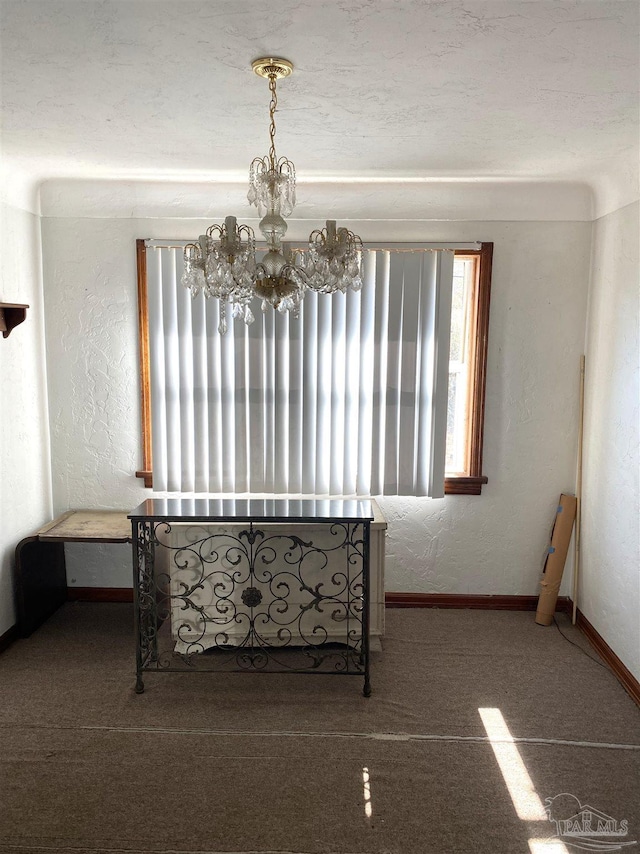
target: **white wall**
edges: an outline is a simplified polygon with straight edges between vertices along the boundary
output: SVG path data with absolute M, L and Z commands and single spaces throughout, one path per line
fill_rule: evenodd
M 579 606 L 587 618 L 636 677 L 640 679 L 640 604 L 639 409 L 640 392 L 639 379 L 639 215 L 640 203 L 636 202 L 597 220 L 594 224 L 592 268 L 586 336 L 586 364 L 582 560 Z
M 389 522 L 387 585 L 388 590 L 508 594 L 535 594 L 559 493 L 574 490 L 578 395 L 578 363 L 583 344 L 588 281 L 591 224 L 586 222 L 349 222 L 367 240 L 479 240 L 495 242 L 485 433 L 485 473 L 490 479 L 481 497 L 449 496 L 441 500 L 389 498 L 380 501 Z M 132 508 L 150 494 L 132 474 L 140 465 L 135 240 L 139 237 L 194 237 L 208 224 L 194 220 L 120 219 L 44 217 L 43 237 L 54 499 L 56 512 L 82 507 Z M 70 584 L 121 587 L 131 582 L 127 547 L 105 547 L 101 553 L 79 545 L 67 548 Z M 293 222 L 291 236 L 296 239 L 309 232 L 308 224 Z
M 0 338 L 0 636 L 15 623 L 13 598 L 12 573 L 15 546 L 18 542 L 48 521 L 52 510 L 45 361 L 45 336 L 42 288 L 39 216 L 2 203 L 1 214 L 0 301 L 30 304 L 25 322 L 15 328 L 7 339 Z

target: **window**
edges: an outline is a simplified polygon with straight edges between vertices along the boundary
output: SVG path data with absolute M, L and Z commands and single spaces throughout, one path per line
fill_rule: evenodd
M 268 316 L 234 336 L 208 336 L 207 330 L 216 326 L 217 300 L 206 301 L 206 310 L 191 314 L 189 302 L 181 299 L 164 314 L 176 313 L 173 322 L 157 318 L 158 307 L 148 299 L 147 248 L 143 240 L 137 243 L 143 439 L 143 469 L 136 473 L 152 486 L 151 362 L 162 365 L 160 383 L 181 365 L 180 389 L 167 395 L 156 387 L 155 396 L 168 411 L 165 419 L 155 423 L 163 443 L 155 446 L 164 488 L 202 491 L 255 491 L 339 493 L 436 494 L 442 487 L 442 470 L 434 493 L 426 486 L 421 461 L 438 440 L 431 410 L 431 393 L 420 395 L 420 388 L 433 372 L 435 356 L 428 354 L 436 335 L 424 325 L 429 297 L 405 286 L 405 281 L 439 281 L 435 256 L 451 257 L 450 253 L 371 252 L 369 292 L 375 291 L 375 301 L 348 294 L 349 308 L 345 311 L 334 297 L 306 295 L 307 315 L 285 330 L 285 318 Z M 447 470 L 445 481 L 446 493 L 478 494 L 486 478 L 482 477 L 482 419 L 491 256 L 491 244 L 483 244 L 479 251 L 456 250 L 451 298 L 451 356 L 449 364 L 449 403 L 446 418 Z M 161 287 L 174 303 L 182 252 L 163 248 L 165 262 L 159 270 L 156 249 L 152 258 L 151 287 Z M 175 486 L 167 486 L 166 442 L 169 456 L 195 459 L 211 472 L 187 481 L 169 477 Z M 307 472 L 303 460 L 314 454 L 302 448 L 301 434 L 310 432 L 333 461 L 331 470 Z M 153 328 L 162 330 L 155 338 L 166 339 L 167 351 L 158 353 L 149 337 L 150 302 Z M 269 437 L 258 456 L 256 473 L 249 477 L 257 436 Z M 236 425 L 230 413 L 238 398 L 247 402 Z M 314 365 L 310 374 L 297 369 L 295 354 Z M 301 399 L 303 388 L 313 410 L 313 428 Z M 345 437 L 355 436 L 356 457 L 347 451 Z M 217 396 L 217 409 L 207 408 L 200 399 Z M 290 363 L 280 378 L 273 378 L 276 366 Z M 209 377 L 200 375 L 200 364 L 209 360 Z M 191 339 L 192 356 L 184 359 L 186 338 Z M 385 291 L 381 273 L 395 284 Z M 326 399 L 332 414 L 319 415 Z M 235 471 L 229 469 L 230 456 L 238 456 Z M 362 432 L 361 424 L 372 424 L 371 435 Z M 234 445 L 234 430 L 242 438 Z M 441 386 L 446 387 L 446 364 Z M 444 444 L 445 420 L 440 431 Z
M 445 494 L 480 494 L 482 486 L 488 480 L 482 473 L 483 432 L 489 316 L 493 243 L 483 243 L 478 251 L 457 250 L 455 256 L 452 301 L 451 346 L 450 353 Z

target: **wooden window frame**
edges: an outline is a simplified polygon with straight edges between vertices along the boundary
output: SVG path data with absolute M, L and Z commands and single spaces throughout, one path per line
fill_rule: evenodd
M 136 246 L 138 310 L 140 386 L 142 449 L 142 469 L 137 471 L 135 476 L 143 479 L 145 488 L 153 488 L 152 461 L 151 402 L 150 361 L 149 328 L 148 316 L 146 243 L 144 239 L 136 239 Z
M 469 453 L 469 471 L 461 476 L 445 476 L 445 495 L 480 495 L 484 484 L 488 482 L 488 478 L 482 474 L 482 466 L 489 320 L 493 243 L 482 242 L 479 250 L 457 250 L 456 254 L 467 256 L 477 256 L 479 261 L 474 304 L 472 308 L 472 342 L 470 400 Z M 143 480 L 145 488 L 153 488 L 152 461 L 150 372 L 146 248 L 145 239 L 137 239 L 136 244 L 138 307 L 142 457 L 142 468 L 134 474 Z

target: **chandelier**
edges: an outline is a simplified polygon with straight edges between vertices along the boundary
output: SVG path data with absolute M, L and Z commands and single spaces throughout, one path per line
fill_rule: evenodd
M 260 259 L 256 259 L 256 242 L 253 229 L 247 225 L 239 225 L 233 216 L 226 217 L 224 224 L 212 224 L 196 242 L 185 245 L 182 283 L 195 298 L 200 293 L 220 300 L 219 333 L 227 332 L 228 306 L 232 317 L 250 324 L 255 320 L 250 304 L 255 297 L 261 299 L 263 312 L 272 307 L 282 313 L 290 312 L 294 317 L 298 316 L 302 300 L 307 290 L 327 294 L 361 289 L 362 241 L 347 228 L 336 228 L 336 221 L 328 220 L 325 228 L 310 233 L 307 249 L 293 251 L 283 240 L 287 230 L 286 218 L 293 212 L 296 203 L 295 186 L 296 180 L 294 164 L 285 157 L 278 158 L 275 147 L 277 97 L 276 82 L 292 73 L 294 65 L 286 59 L 262 58 L 252 62 L 252 71 L 268 80 L 270 93 L 269 116 L 270 149 L 265 157 L 256 157 L 250 165 L 248 199 L 262 218 L 258 226 L 266 242 L 266 250 Z

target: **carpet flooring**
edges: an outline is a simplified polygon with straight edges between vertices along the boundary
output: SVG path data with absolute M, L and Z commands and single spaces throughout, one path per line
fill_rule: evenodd
M 371 698 L 361 696 L 362 679 L 319 675 L 180 673 L 145 674 L 145 694 L 134 694 L 132 609 L 130 605 L 69 603 L 29 639 L 18 641 L 0 656 L 0 853 L 108 854 L 405 854 L 473 852 L 507 854 L 595 850 L 553 840 L 559 827 L 534 807 L 556 796 L 627 823 L 627 833 L 596 839 L 610 850 L 640 850 L 640 711 L 576 629 L 562 616 L 557 617 L 563 632 L 584 650 L 571 645 L 555 628 L 536 626 L 532 613 L 440 610 L 388 610 L 384 651 L 373 656 Z M 486 728 L 479 709 L 499 710 L 487 714 L 504 725 L 497 734 Z

